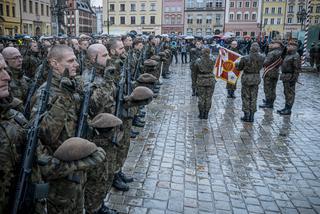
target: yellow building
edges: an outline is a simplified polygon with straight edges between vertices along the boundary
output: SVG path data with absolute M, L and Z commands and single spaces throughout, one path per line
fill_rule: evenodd
M 263 13 L 262 17 L 263 23 L 263 31 L 268 37 L 268 35 L 272 37 L 273 38 L 282 38 L 284 33 L 284 24 L 285 20 L 286 8 L 287 1 L 277 0 L 263 0 L 263 8 L 262 13 Z
M 0 0 L 0 35 L 9 35 L 13 36 L 16 34 L 20 33 L 20 7 L 19 0 Z
M 161 26 L 162 4 L 162 0 L 140 0 L 134 1 L 130 0 L 104 0 L 103 3 L 103 17 L 104 23 L 103 32 L 108 33 L 108 27 L 110 34 L 116 34 L 114 35 L 124 34 L 133 30 L 139 33 L 148 33 L 161 34 Z

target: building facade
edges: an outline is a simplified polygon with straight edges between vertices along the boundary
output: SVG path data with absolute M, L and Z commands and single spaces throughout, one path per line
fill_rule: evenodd
M 284 36 L 285 24 L 285 18 L 287 1 L 277 0 L 270 1 L 268 0 L 263 0 L 262 7 L 262 21 L 262 29 L 264 34 L 273 38 L 283 38 Z
M 100 34 L 103 33 L 103 8 L 101 6 L 95 7 L 96 6 L 92 7 L 92 8 L 96 15 L 96 24 L 97 28 L 95 29 L 97 29 L 96 33 Z
M 16 34 L 20 33 L 21 24 L 20 7 L 19 0 L 0 0 L 0 35 L 9 35 L 13 36 Z
M 225 9 L 225 0 L 185 0 L 185 13 L 184 28 L 184 32 L 186 35 L 207 36 L 213 35 L 215 34 L 219 34 L 223 32 L 224 25 Z
M 249 35 L 253 37 L 260 35 L 260 26 L 259 24 L 261 20 L 261 12 L 262 0 L 226 0 L 225 26 L 225 32 L 233 32 L 237 36 L 242 36 Z
M 21 7 L 22 13 L 22 33 L 25 34 L 38 36 L 43 35 L 50 35 L 51 33 L 51 17 L 50 4 L 50 0 L 22 0 L 22 9 Z
M 126 0 L 104 0 L 103 3 L 103 16 L 104 24 L 103 31 L 107 33 L 118 35 L 127 33 L 133 30 L 139 33 L 143 33 L 147 34 L 151 33 L 156 34 L 161 34 L 161 30 L 162 0 L 151 0 L 147 1 L 143 0 L 132 1 Z
M 306 17 L 303 18 L 298 15 L 299 11 L 301 13 L 304 9 L 307 13 L 308 8 L 307 7 L 307 1 L 301 0 L 288 0 L 286 7 L 285 26 L 284 31 L 284 35 L 287 39 L 292 37 L 297 38 L 298 36 L 299 31 L 304 31 L 306 19 Z M 313 0 L 311 4 L 311 8 L 310 19 L 309 25 L 319 25 L 320 13 L 320 2 L 315 0 Z
M 78 36 L 81 34 L 89 34 L 96 33 L 97 31 L 97 21 L 96 15 L 90 5 L 90 1 L 80 0 L 68 0 L 68 8 L 66 11 L 65 19 L 64 21 L 66 29 L 66 33 L 71 36 Z
M 163 0 L 162 11 L 163 11 L 162 18 L 162 31 L 161 29 L 162 34 L 168 34 L 172 33 L 179 34 L 183 34 L 184 28 L 183 30 L 184 18 L 184 1 L 182 0 L 171 0 L 173 1 L 167 0 Z

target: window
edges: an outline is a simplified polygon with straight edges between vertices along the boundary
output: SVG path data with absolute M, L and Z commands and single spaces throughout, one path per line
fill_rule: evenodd
M 222 0 L 216 0 L 216 6 L 217 8 L 221 8 L 222 6 Z
M 293 13 L 293 6 L 289 6 L 288 12 L 291 13 Z
M 220 14 L 216 14 L 216 25 L 220 25 L 221 23 L 220 24 L 221 19 L 221 15 Z
M 45 5 L 41 4 L 41 15 L 44 16 L 44 6 Z
M 278 7 L 278 14 L 281 14 L 282 12 L 282 8 L 280 7 Z
M 38 2 L 35 2 L 35 14 L 38 15 L 39 15 L 38 6 Z
M 315 19 L 314 23 L 317 24 L 319 23 L 319 18 L 315 18 Z
M 46 9 L 46 15 L 49 16 L 49 6 L 47 4 Z
M 15 14 L 15 7 L 13 5 L 12 10 L 12 17 L 13 17 L 17 16 Z
M 240 36 L 240 32 L 236 32 L 236 36 Z
M 310 9 L 310 13 L 313 13 L 313 6 L 311 6 Z
M 109 22 L 110 25 L 114 25 L 115 23 L 115 17 L 112 16 L 108 18 L 110 19 Z
M 304 7 L 300 5 L 298 9 L 298 11 L 301 11 L 303 8 Z
M 268 14 L 269 12 L 269 8 L 267 8 L 269 7 L 265 8 L 265 14 Z
M 317 6 L 316 9 L 316 13 L 320 13 L 320 6 Z
M 281 18 L 277 18 L 277 24 L 281 24 Z
M 187 35 L 193 35 L 193 29 L 191 28 L 187 28 Z
M 250 7 L 250 2 L 245 2 L 245 7 L 248 8 Z
M 247 13 L 245 14 L 244 15 L 244 19 L 247 20 L 249 19 L 249 14 Z
M 253 12 L 251 20 L 252 19 L 254 22 L 256 19 L 256 14 L 254 13 Z
M 165 12 L 170 12 L 170 8 L 169 7 L 165 7 Z
M 6 5 L 6 15 L 9 16 L 10 16 L 10 9 L 9 5 Z
M 176 18 L 175 17 L 171 17 L 171 23 L 172 25 L 176 24 Z
M 202 34 L 202 29 L 201 28 L 197 28 L 196 30 L 196 34 L 199 36 L 203 35 Z
M 212 35 L 212 28 L 206 28 L 206 35 Z
M 255 2 L 257 1 L 253 2 L 253 7 L 256 8 L 257 8 L 257 2 Z
M 271 14 L 275 14 L 275 9 L 276 8 L 272 7 L 271 12 Z
M 247 32 L 243 32 L 243 36 L 246 36 L 247 34 Z
M 234 19 L 234 14 L 229 14 L 229 19 L 232 20 Z
M 110 4 L 109 6 L 109 10 L 110 12 L 114 12 L 115 10 L 115 4 Z
M 141 3 L 141 11 L 145 11 L 145 3 Z
M 193 23 L 193 19 L 191 15 L 188 15 L 187 20 L 187 24 L 192 24 Z
M 237 16 L 237 20 L 241 20 L 241 13 L 238 13 Z
M 150 11 L 156 11 L 156 4 L 155 3 L 151 3 L 150 6 Z
M 23 12 L 27 12 L 27 4 L 26 0 L 23 0 Z
M 213 6 L 213 0 L 208 0 L 206 4 L 207 9 L 208 8 L 212 8 Z
M 0 4 L 0 15 L 3 15 L 3 4 Z
M 131 16 L 131 24 L 135 25 L 136 23 L 136 21 L 135 16 Z
M 251 37 L 255 37 L 255 32 L 251 32 L 250 36 L 251 34 Z
M 120 4 L 120 11 L 123 12 L 125 11 L 125 4 Z
M 199 14 L 197 16 L 197 24 L 202 24 L 202 16 L 203 15 Z
M 208 15 L 206 19 L 206 24 L 211 24 L 212 22 L 212 17 Z
M 31 1 L 29 1 L 29 13 L 33 13 L 33 2 Z
M 150 24 L 155 24 L 155 16 L 150 16 Z
M 145 24 L 145 16 L 141 16 L 141 24 Z
M 167 16 L 165 18 L 165 24 L 170 24 L 170 18 L 171 17 Z
M 178 16 L 177 19 L 177 24 L 182 24 L 182 21 L 181 16 Z
M 274 18 L 271 18 L 270 24 L 273 25 L 274 23 Z
M 187 4 L 187 8 L 192 8 L 193 6 L 193 0 L 188 0 Z
M 288 24 L 291 24 L 292 22 L 292 18 L 288 18 Z
M 122 16 L 120 18 L 120 24 L 125 24 L 125 18 L 126 17 Z
M 136 11 L 136 4 L 132 4 L 130 5 L 131 11 Z
M 264 20 L 264 25 L 267 25 L 268 23 L 268 19 L 266 17 Z
M 234 6 L 234 2 L 230 2 L 230 8 L 233 8 Z
M 242 8 L 242 2 L 240 1 L 236 3 L 238 3 L 238 8 Z

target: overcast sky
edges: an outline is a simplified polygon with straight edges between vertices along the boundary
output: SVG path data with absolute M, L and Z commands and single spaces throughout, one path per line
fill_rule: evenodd
M 102 6 L 102 0 L 91 0 L 91 5 L 96 6 Z

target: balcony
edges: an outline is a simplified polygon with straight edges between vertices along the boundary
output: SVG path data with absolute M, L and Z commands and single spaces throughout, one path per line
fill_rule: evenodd
M 185 8 L 186 13 L 187 12 L 191 12 L 204 11 L 225 11 L 225 7 L 194 7 L 190 8 Z

